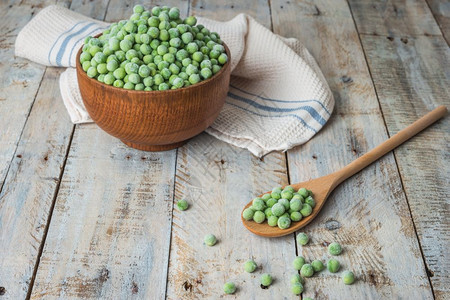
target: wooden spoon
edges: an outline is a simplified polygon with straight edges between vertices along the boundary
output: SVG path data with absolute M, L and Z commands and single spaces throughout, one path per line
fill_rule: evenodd
M 312 190 L 316 204 L 311 215 L 297 222 L 292 222 L 291 226 L 287 229 L 281 229 L 277 227 L 271 227 L 265 222 L 259 224 L 251 220 L 247 221 L 241 216 L 242 221 L 245 227 L 253 233 L 257 235 L 268 237 L 277 237 L 286 235 L 304 227 L 316 217 L 324 205 L 331 192 L 342 182 L 377 160 L 426 128 L 447 114 L 447 109 L 444 105 L 439 107 L 430 112 L 415 122 L 399 132 L 392 137 L 338 171 L 316 179 L 295 184 L 290 185 L 297 190 L 302 187 Z M 252 202 L 249 202 L 244 209 L 252 205 Z

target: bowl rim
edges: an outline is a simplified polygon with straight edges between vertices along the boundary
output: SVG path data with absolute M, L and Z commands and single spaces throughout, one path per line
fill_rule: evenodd
M 146 94 L 144 95 L 159 94 L 166 93 L 166 94 L 179 92 L 183 91 L 187 91 L 189 89 L 197 88 L 210 82 L 218 78 L 230 67 L 231 59 L 230 51 L 228 47 L 224 41 L 223 43 L 228 59 L 227 64 L 223 65 L 220 71 L 212 76 L 212 77 L 195 84 L 177 89 L 172 89 L 160 91 L 158 90 L 147 91 L 141 90 L 130 90 L 118 87 L 112 85 L 108 85 L 97 80 L 97 79 L 89 77 L 86 72 L 82 69 L 80 61 L 80 57 L 84 44 L 79 48 L 76 58 L 76 69 L 80 72 L 77 72 L 77 76 L 81 73 L 84 77 L 95 82 L 106 88 L 111 88 L 115 90 L 131 93 L 138 94 Z M 102 34 L 99 34 L 94 37 L 100 36 Z

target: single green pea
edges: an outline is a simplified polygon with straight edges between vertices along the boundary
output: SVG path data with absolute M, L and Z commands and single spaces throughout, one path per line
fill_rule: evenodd
M 305 260 L 304 257 L 300 256 L 297 256 L 293 261 L 293 263 L 292 263 L 295 270 L 301 270 L 302 266 L 305 264 Z
M 90 61 L 92 58 L 91 54 L 88 52 L 82 52 L 80 55 L 80 62 L 82 63 L 86 61 Z
M 225 282 L 223 289 L 224 289 L 224 293 L 227 294 L 234 294 L 236 290 L 236 287 L 234 283 L 232 282 L 227 282 L 226 284 Z
M 244 263 L 244 270 L 249 273 L 253 273 L 256 269 L 257 268 L 257 264 L 252 260 L 249 260 Z
M 184 72 L 180 72 L 178 75 L 181 79 L 186 80 L 190 77 Z
M 91 67 L 91 63 L 90 61 L 86 61 L 82 63 L 82 67 L 85 72 L 87 72 L 87 70 Z
M 267 207 L 264 211 L 266 218 L 267 219 L 271 216 L 273 215 L 271 209 L 272 208 Z
M 281 197 L 288 200 L 291 200 L 293 196 L 292 192 L 288 190 L 283 190 L 281 193 Z
M 191 16 L 187 17 L 184 21 L 184 23 L 190 26 L 195 26 L 196 22 L 197 24 L 197 20 L 194 16 Z
M 298 243 L 299 243 L 299 244 L 304 246 L 305 245 L 309 242 L 309 238 L 307 234 L 303 232 L 299 232 L 301 233 L 298 233 L 296 238 Z
M 255 211 L 253 218 L 253 219 L 255 222 L 260 224 L 264 222 L 265 220 L 265 216 L 264 212 L 260 211 Z
M 170 19 L 175 20 L 179 18 L 180 16 L 180 10 L 178 8 L 174 7 L 169 10 L 169 15 Z
M 105 75 L 104 79 L 104 83 L 110 85 L 112 85 L 114 83 L 115 79 L 113 75 L 109 73 Z
M 355 279 L 353 272 L 349 271 L 345 270 L 347 271 L 343 271 L 341 276 L 342 280 L 346 285 L 350 285 L 354 283 Z
M 96 77 L 98 74 L 97 68 L 96 67 L 92 67 L 91 65 L 87 71 L 87 75 L 91 78 Z
M 104 83 L 104 78 L 105 74 L 100 74 L 97 76 L 97 80 L 100 82 Z
M 309 193 L 307 189 L 305 188 L 301 188 L 298 190 L 298 194 L 300 194 L 303 198 L 307 198 L 309 195 Z
M 291 221 L 297 222 L 301 220 L 303 216 L 302 216 L 300 212 L 296 211 L 290 213 L 290 217 Z
M 292 198 L 290 201 L 290 209 L 293 211 L 299 212 L 303 205 L 301 201 L 297 198 Z
M 213 76 L 212 71 L 208 68 L 202 68 L 200 72 L 200 76 L 201 74 L 202 78 L 207 79 Z
M 290 282 L 291 280 L 291 284 L 298 283 L 304 284 L 304 280 L 303 277 L 301 277 L 298 273 L 296 274 L 295 274 L 292 276 Z
M 286 211 L 290 209 L 290 203 L 288 199 L 282 198 L 278 200 L 278 203 L 282 204 L 285 208 Z
M 154 83 L 159 86 L 160 84 L 164 83 L 164 79 L 161 74 L 156 74 L 154 77 Z
M 144 90 L 145 86 L 141 83 L 139 83 L 135 85 L 135 90 Z
M 289 228 L 291 224 L 291 220 L 289 216 L 280 216 L 278 220 L 278 227 L 281 229 L 285 229 Z
M 113 73 L 113 76 L 117 79 L 123 79 L 125 77 L 126 73 L 125 69 L 121 67 L 117 68 Z
M 126 82 L 123 87 L 124 89 L 133 90 L 134 90 L 135 86 L 134 84 L 130 82 Z
M 188 202 L 184 199 L 177 201 L 177 206 L 180 211 L 185 211 L 189 206 Z
M 181 35 L 181 39 L 183 42 L 183 43 L 187 45 L 188 44 L 192 42 L 194 38 L 193 37 L 192 33 L 190 32 L 186 32 Z
M 209 56 L 211 58 L 218 59 L 221 54 L 219 51 L 213 49 L 213 50 L 210 51 Z
M 314 199 L 312 198 L 314 197 L 308 196 L 304 201 L 305 203 L 310 205 L 313 209 L 314 208 L 316 204 Z
M 291 186 L 287 185 L 289 186 L 285 186 L 283 189 L 283 191 L 290 191 L 292 194 L 295 193 L 295 189 Z M 222 47 L 224 46 L 219 45 Z
M 213 75 L 214 74 L 218 73 L 221 69 L 222 68 L 218 65 L 213 65 L 212 68 Z M 281 198 L 281 195 L 280 196 Z
M 242 217 L 246 220 L 248 221 L 253 219 L 253 218 L 255 211 L 256 210 L 254 210 L 250 207 L 245 209 L 244 210 L 242 214 Z
M 132 74 L 129 74 L 128 81 L 134 84 L 136 84 L 140 83 L 141 79 L 141 78 L 138 74 L 134 73 L 130 73 Z
M 268 223 L 269 226 L 274 227 L 278 225 L 278 217 L 271 215 L 273 216 L 271 216 L 267 219 Z
M 155 16 L 159 16 L 159 15 L 161 12 L 162 11 L 160 7 L 158 6 L 154 6 L 156 7 L 153 7 L 151 11 L 154 17 Z
M 167 69 L 170 65 L 170 63 L 162 60 L 163 61 L 158 62 L 158 70 L 162 71 L 163 69 Z
M 303 291 L 304 290 L 303 286 L 300 282 L 296 282 L 291 285 L 291 290 L 294 295 L 300 295 Z
M 158 88 L 160 91 L 164 90 L 168 90 L 170 88 L 168 84 L 164 82 L 162 83 L 158 86 Z
M 291 201 L 295 199 L 298 200 L 303 204 L 304 202 L 304 198 L 300 195 L 296 193 L 294 193 L 293 195 L 293 199 L 292 197 Z
M 311 264 L 304 264 L 301 268 L 300 272 L 301 276 L 306 277 L 312 277 L 314 273 L 314 270 Z
M 154 83 L 153 78 L 151 76 L 147 76 L 149 77 L 144 78 L 143 82 L 146 87 L 151 87 Z
M 184 84 L 184 80 L 182 78 L 176 77 L 178 78 L 175 78 L 173 82 L 173 86 L 176 86 L 174 87 L 179 88 L 183 87 Z
M 105 63 L 107 58 L 105 54 L 102 52 L 97 52 L 94 56 L 93 58 L 98 64 Z
M 285 208 L 282 204 L 278 203 L 277 203 L 273 205 L 271 209 L 273 215 L 278 217 L 284 214 L 285 212 Z
M 266 205 L 271 208 L 272 207 L 277 203 L 277 200 L 272 198 L 271 198 L 267 200 Z
M 327 263 L 327 268 L 331 273 L 335 273 L 339 270 L 340 266 L 340 264 L 338 260 L 334 259 L 330 259 Z
M 124 84 L 125 83 L 121 80 L 120 79 L 116 79 L 113 84 L 114 87 L 123 88 Z
M 340 255 L 342 252 L 342 248 L 340 244 L 336 242 L 331 242 L 333 243 L 329 244 L 328 249 L 329 254 L 335 256 Z
M 312 208 L 308 203 L 307 205 L 306 203 L 302 205 L 302 210 L 301 208 L 300 212 L 304 217 L 310 216 L 312 212 Z
M 196 53 L 195 51 L 192 55 L 192 58 L 193 60 L 198 62 L 202 62 L 203 58 L 204 57 L 202 52 L 198 51 Z
M 163 78 L 167 80 L 172 75 L 169 69 L 167 68 L 163 68 L 160 72 L 160 73 L 163 77 Z
M 216 244 L 217 240 L 216 236 L 212 234 L 208 234 L 204 237 L 204 241 L 205 245 L 210 246 L 214 246 Z
M 257 197 L 253 199 L 252 204 L 252 208 L 256 211 L 263 211 L 266 207 L 265 203 L 261 198 Z
M 265 194 L 261 196 L 261 199 L 265 201 L 266 203 L 267 201 L 267 200 L 271 198 L 271 195 L 269 194 Z
M 119 66 L 118 62 L 115 60 L 110 60 L 106 65 L 107 70 L 111 72 L 115 71 Z
M 281 199 L 281 192 L 276 191 L 272 191 L 271 196 L 273 198 L 277 200 Z
M 192 62 L 193 61 L 189 58 L 185 58 L 182 60 L 182 64 L 184 67 L 188 67 Z
M 195 65 L 191 64 L 186 67 L 186 73 L 191 76 L 192 75 L 196 75 L 198 72 L 198 67 L 194 66 Z
M 262 274 L 260 278 L 261 285 L 265 286 L 267 287 L 271 285 L 273 281 L 273 279 L 271 275 L 267 273 L 263 274 Z
M 175 61 L 175 56 L 171 53 L 167 53 L 163 55 L 163 60 L 169 63 L 174 63 Z
M 312 262 L 311 263 L 312 268 L 313 266 L 314 272 L 318 272 L 322 271 L 325 267 L 323 263 L 321 263 L 323 262 L 319 260 L 315 260 Z
M 187 44 L 186 49 L 189 54 L 193 54 L 198 51 L 199 48 L 197 44 L 193 42 L 191 42 Z

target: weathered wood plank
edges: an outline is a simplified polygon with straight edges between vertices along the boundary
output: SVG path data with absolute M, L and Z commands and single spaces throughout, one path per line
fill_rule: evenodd
M 303 295 L 319 299 L 381 299 L 390 297 L 399 298 L 433 299 L 414 229 L 393 156 L 390 154 L 343 184 L 331 196 L 325 208 L 306 230 L 312 236 L 312 243 L 300 251 L 309 259 L 328 259 L 325 243 L 339 241 L 345 248 L 344 253 L 338 257 L 345 269 L 353 270 L 358 279 L 353 286 L 344 288 L 339 276 L 324 272 L 308 280 Z M 350 11 L 345 1 L 324 1 L 292 3 L 285 1 L 271 1 L 274 31 L 282 35 L 297 37 L 306 45 L 317 60 L 334 93 L 336 101 L 336 110 L 329 122 L 316 137 L 306 144 L 287 152 L 291 182 L 299 182 L 327 174 L 340 168 L 386 139 L 387 135 L 375 93 Z
M 176 170 L 175 199 L 187 199 L 191 204 L 190 209 L 184 212 L 174 209 L 167 295 L 167 299 L 217 299 L 223 297 L 223 286 L 226 281 L 233 281 L 239 287 L 234 298 L 243 299 L 293 299 L 298 298 L 291 294 L 289 284 L 289 277 L 296 272 L 290 266 L 295 255 L 295 247 L 293 235 L 277 239 L 267 239 L 253 235 L 244 228 L 240 220 L 240 212 L 248 200 L 274 186 L 287 184 L 287 173 L 284 153 L 272 153 L 260 160 L 251 155 L 247 150 L 238 148 L 220 141 L 206 134 L 201 134 L 179 150 Z M 191 9 L 191 14 L 218 19 L 228 19 L 241 12 L 252 13 L 252 9 L 259 5 L 258 12 L 253 12 L 254 16 L 264 24 L 270 28 L 270 16 L 267 12 L 267 4 L 262 1 L 248 1 L 244 4 L 228 4 L 223 7 L 220 1 L 197 2 L 193 1 Z M 275 279 L 274 284 L 268 289 L 261 289 L 259 279 L 260 275 L 266 272 L 272 274 Z M 252 258 L 262 267 L 253 274 L 243 272 L 243 262 Z M 219 241 L 216 246 L 209 248 L 203 244 L 204 235 L 214 233 Z
M 47 237 L 32 293 L 31 299 L 52 298 L 124 299 L 128 298 L 151 299 L 161 299 L 165 296 L 170 239 L 170 234 L 176 150 L 158 153 L 147 153 L 129 148 L 116 139 L 108 135 L 93 124 L 77 126 L 70 150 Z M 128 17 L 131 12 L 131 8 L 122 10 L 119 19 Z M 109 7 L 115 7 L 121 1 L 112 2 Z
M 352 11 L 359 33 L 380 35 L 387 36 L 397 36 L 436 35 L 442 35 L 432 14 L 431 13 L 427 4 L 424 0 L 400 0 L 382 1 L 360 0 L 348 0 L 350 4 Z
M 363 44 L 390 136 L 437 106 L 443 104 L 450 108 L 450 51 L 443 37 L 418 37 L 401 40 L 397 38 L 390 40 L 382 37 L 362 36 Z M 436 299 L 450 299 L 450 279 L 447 272 L 450 267 L 449 241 L 450 223 L 449 199 L 450 191 L 449 183 L 450 177 L 449 143 L 450 121 L 447 117 L 413 139 L 395 152 L 403 184 L 426 261 Z
M 445 1 L 439 0 L 426 0 L 439 26 L 441 30 L 443 35 L 447 42 L 448 45 L 450 41 L 450 3 Z
M 104 20 L 105 16 L 106 10 L 110 1 L 111 0 L 107 0 L 95 1 L 95 3 L 89 3 L 93 1 L 83 0 L 72 0 L 71 2 L 70 9 L 77 12 L 91 17 L 100 20 Z
M 0 195 L 0 286 L 4 287 L 6 291 L 5 295 L 7 299 L 25 299 L 30 284 L 41 243 L 45 231 L 50 210 L 59 181 L 73 127 L 65 111 L 60 97 L 58 85 L 58 78 L 62 70 L 54 68 L 48 68 L 32 110 L 26 124 L 14 158 L 5 181 L 4 187 Z

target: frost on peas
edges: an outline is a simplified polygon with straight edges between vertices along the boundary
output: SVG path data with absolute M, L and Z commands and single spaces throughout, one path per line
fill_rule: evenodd
M 210 246 L 214 246 L 216 244 L 217 240 L 215 235 L 211 234 L 207 234 L 204 238 L 204 241 L 205 245 Z
M 312 277 L 314 273 L 314 270 L 311 264 L 305 264 L 301 267 L 300 272 L 301 276 L 306 277 Z
M 234 294 L 236 290 L 236 287 L 234 283 L 232 282 L 227 282 L 226 284 L 225 282 L 223 289 L 225 294 Z
M 263 274 L 262 274 L 260 278 L 261 285 L 265 286 L 266 287 L 270 286 L 272 283 L 273 279 L 271 275 L 267 273 Z
M 314 208 L 316 204 L 314 198 L 312 196 L 308 196 L 304 201 L 305 203 L 310 205 L 313 209 Z
M 325 267 L 323 263 L 321 263 L 323 262 L 319 260 L 315 260 L 312 262 L 311 263 L 312 268 L 313 266 L 314 272 L 318 272 L 322 271 Z
M 184 199 L 177 201 L 177 206 L 180 211 L 185 211 L 189 206 L 188 202 Z
M 257 264 L 252 260 L 247 260 L 249 261 L 245 262 L 244 266 L 244 270 L 249 273 L 253 273 L 256 269 L 257 268 Z
M 285 208 L 282 204 L 278 203 L 277 203 L 273 205 L 271 209 L 272 210 L 272 214 L 277 217 L 278 217 L 284 214 L 285 212 Z
M 297 213 L 301 209 L 303 204 L 302 203 L 298 198 L 292 198 L 290 201 L 290 209 L 293 211 L 297 211 Z
M 350 285 L 354 283 L 355 279 L 353 272 L 349 271 L 345 270 L 347 271 L 343 271 L 341 276 L 342 280 L 346 285 Z
M 329 272 L 334 273 L 338 272 L 339 268 L 340 268 L 340 264 L 338 260 L 334 259 L 330 259 L 327 263 L 327 268 Z
M 274 227 L 278 225 L 278 217 L 272 215 L 272 217 L 271 215 L 268 219 L 268 225 L 272 227 Z
M 303 198 L 307 198 L 309 195 L 309 193 L 307 189 L 305 188 L 301 188 L 298 190 L 298 194 L 300 194 Z
M 300 256 L 297 256 L 293 261 L 293 263 L 292 263 L 295 270 L 301 270 L 302 266 L 305 264 L 305 260 L 304 257 Z
M 303 291 L 304 287 L 303 289 L 303 284 L 299 282 L 294 282 L 296 283 L 292 283 L 291 288 L 292 293 L 295 295 L 300 295 Z
M 243 218 L 248 221 L 253 219 L 253 217 L 255 212 L 256 211 L 251 208 L 247 208 L 243 210 L 242 216 Z
M 265 201 L 258 197 L 256 198 L 254 198 L 252 202 L 252 208 L 257 211 L 263 211 L 266 207 Z
M 312 212 L 312 208 L 308 203 L 307 205 L 306 203 L 302 205 L 302 210 L 301 208 L 300 212 L 304 217 L 310 216 Z
M 279 199 L 278 202 L 278 203 L 283 205 L 286 211 L 288 211 L 290 208 L 290 204 L 289 200 L 282 198 L 283 199 Z
M 264 213 L 264 212 L 258 210 L 257 212 L 256 210 L 253 216 L 253 221 L 254 221 L 259 224 L 264 222 L 266 217 Z
M 272 208 L 267 207 L 264 211 L 266 218 L 267 219 L 271 216 L 273 215 L 271 209 Z
M 266 203 L 271 197 L 271 195 L 269 194 L 265 194 L 261 196 L 261 200 L 262 198 Z M 205 67 L 201 65 L 203 69 Z M 203 62 L 202 63 L 203 65 Z
M 342 252 L 342 248 L 340 244 L 336 242 L 331 242 L 333 243 L 329 244 L 328 249 L 329 254 L 335 256 L 340 255 Z
M 271 198 L 266 201 L 266 205 L 271 208 L 272 207 L 277 203 L 277 200 L 276 200 L 272 198 Z
M 280 217 L 279 216 L 278 223 L 278 227 L 281 229 L 285 229 L 289 228 L 291 224 L 291 220 L 289 216 L 284 216 L 284 215 Z
M 307 234 L 302 232 L 300 233 L 298 233 L 296 238 L 298 243 L 301 245 L 305 245 L 309 242 L 309 238 Z

